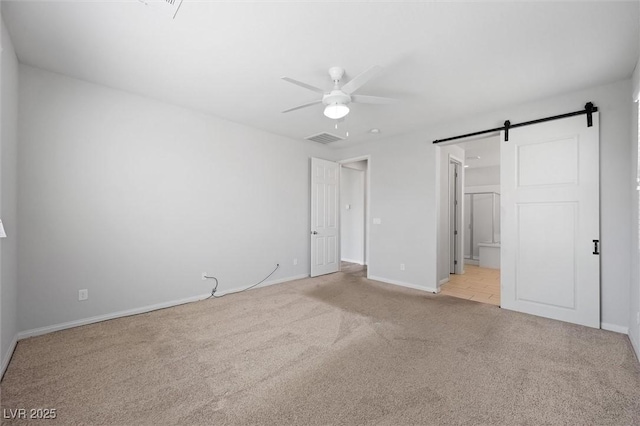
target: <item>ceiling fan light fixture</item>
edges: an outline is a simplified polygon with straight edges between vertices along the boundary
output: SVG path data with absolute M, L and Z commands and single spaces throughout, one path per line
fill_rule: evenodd
M 348 106 L 344 104 L 340 103 L 334 103 L 326 106 L 324 110 L 324 115 L 329 118 L 334 119 L 339 119 L 345 117 L 350 111 Z

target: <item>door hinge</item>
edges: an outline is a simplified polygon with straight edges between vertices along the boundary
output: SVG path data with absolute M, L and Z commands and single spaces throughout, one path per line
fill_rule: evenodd
M 454 235 L 458 235 L 458 231 L 456 230 L 454 230 Z
M 592 254 L 594 255 L 598 255 L 600 254 L 599 249 L 599 240 L 592 240 L 594 244 L 594 250 Z
M 457 265 L 458 264 L 457 260 L 454 260 L 454 265 Z

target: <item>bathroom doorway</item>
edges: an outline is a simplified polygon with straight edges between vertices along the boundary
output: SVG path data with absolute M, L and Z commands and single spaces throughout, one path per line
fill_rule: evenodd
M 454 253 L 454 237 L 459 236 L 462 247 L 462 267 L 458 269 L 450 267 L 448 277 L 443 273 L 440 280 L 442 294 L 500 306 L 500 142 L 497 136 L 451 145 L 443 148 L 449 157 L 453 154 L 464 159 L 461 165 L 462 173 L 448 173 L 448 230 L 449 252 Z M 461 204 L 459 221 L 450 219 L 456 215 L 456 203 L 451 201 L 451 188 L 456 185 L 452 178 L 462 182 L 460 199 Z M 441 165 L 450 168 L 450 162 Z M 444 250 L 439 251 L 443 256 Z M 455 258 L 450 254 L 449 259 Z

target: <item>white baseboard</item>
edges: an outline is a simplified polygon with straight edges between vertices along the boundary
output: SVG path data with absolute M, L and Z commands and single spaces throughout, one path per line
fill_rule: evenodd
M 418 290 L 434 293 L 438 293 L 439 289 L 435 288 L 419 286 L 414 284 L 404 282 L 380 277 L 373 276 L 369 276 L 368 279 L 382 282 L 395 285 Z
M 0 380 L 2 379 L 8 366 L 16 347 L 18 339 L 18 335 L 15 335 L 12 341 L 9 346 L 9 348 L 4 355 L 4 358 L 2 359 L 2 363 L 0 367 Z
M 450 279 L 449 277 L 442 279 L 439 281 L 439 285 L 442 286 L 442 285 L 447 283 L 451 280 Z
M 197 296 L 150 305 L 132 309 L 105 314 L 58 324 L 23 331 L 18 333 L 18 340 L 54 332 L 62 330 L 81 326 L 118 318 L 139 314 L 193 302 L 207 298 L 211 294 L 202 294 Z
M 165 302 L 102 315 L 82 319 L 23 331 L 18 333 L 17 340 L 21 340 L 27 338 L 62 330 L 109 320 L 158 310 L 206 299 L 211 295 L 208 293 L 182 299 Z M 300 279 L 307 278 L 309 274 L 301 274 L 303 275 L 294 276 L 276 280 L 267 281 L 253 288 L 260 288 L 272 285 Z M 217 291 L 216 295 L 222 296 L 226 294 L 237 292 L 243 290 L 247 286 L 230 289 Z
M 615 332 L 628 335 L 628 327 L 625 327 L 613 324 L 605 323 L 601 323 L 601 328 L 604 330 Z
M 365 265 L 365 263 L 363 261 L 359 260 L 348 259 L 342 258 L 341 261 L 350 263 L 354 263 L 360 265 Z

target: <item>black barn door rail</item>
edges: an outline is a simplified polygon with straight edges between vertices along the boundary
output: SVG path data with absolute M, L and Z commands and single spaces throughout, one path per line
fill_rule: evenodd
M 437 144 L 454 140 L 466 138 L 479 135 L 501 131 L 505 130 L 505 141 L 509 141 L 509 130 L 514 128 L 526 126 L 571 117 L 586 114 L 587 116 L 587 127 L 592 127 L 593 123 L 592 116 L 593 113 L 598 111 L 598 109 L 592 102 L 588 102 L 583 110 L 573 112 L 534 120 L 520 123 L 513 124 L 508 120 L 504 121 L 504 126 L 466 134 L 433 141 L 433 144 Z

